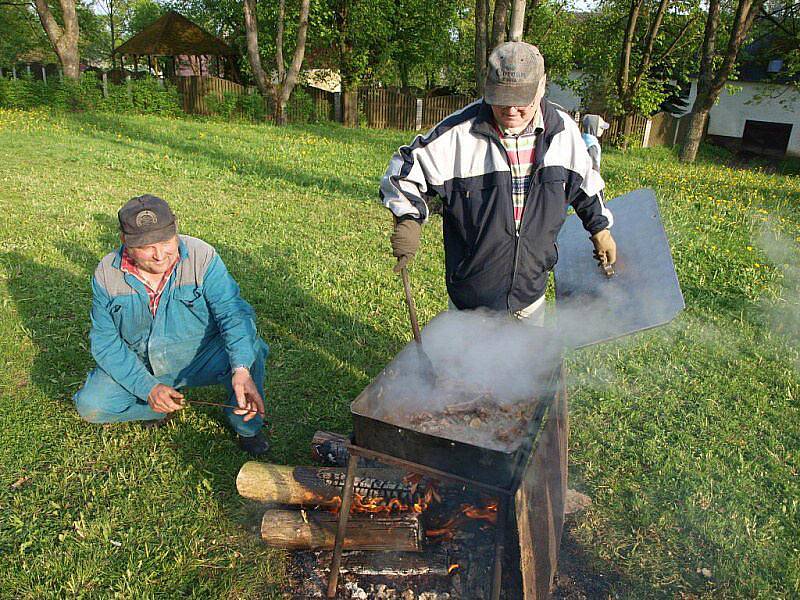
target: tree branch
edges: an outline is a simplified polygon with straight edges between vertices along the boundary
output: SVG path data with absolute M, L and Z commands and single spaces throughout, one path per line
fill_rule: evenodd
M 647 36 L 647 43 L 640 64 L 633 88 L 634 90 L 638 89 L 643 77 L 649 70 L 651 58 L 657 35 L 662 23 L 663 17 L 669 4 L 669 0 L 660 0 L 659 7 L 655 17 L 650 26 Z
M 687 22 L 673 41 L 671 45 L 655 60 L 654 59 L 653 64 L 659 64 L 665 59 L 677 48 L 679 43 L 697 17 L 697 15 L 693 15 Z

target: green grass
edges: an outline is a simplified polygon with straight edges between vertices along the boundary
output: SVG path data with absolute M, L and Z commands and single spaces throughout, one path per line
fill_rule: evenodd
M 348 130 L 332 125 L 285 128 L 134 116 L 0 112 L 0 598 L 121 597 L 279 598 L 286 579 L 284 554 L 262 546 L 252 533 L 259 512 L 235 495 L 234 476 L 244 460 L 214 409 L 189 409 L 163 430 L 147 431 L 135 425 L 103 429 L 80 422 L 70 400 L 92 363 L 87 344 L 90 275 L 97 261 L 116 244 L 115 210 L 129 197 L 148 192 L 168 198 L 180 219 L 180 228 L 215 245 L 256 310 L 261 331 L 271 346 L 267 386 L 268 415 L 275 428 L 271 461 L 307 464 L 309 439 L 316 429 L 350 430 L 349 403 L 410 337 L 400 284 L 391 273 L 388 214 L 375 201 L 377 182 L 393 149 L 410 139 L 409 133 Z M 800 191 L 795 163 L 745 170 L 709 150 L 695 166 L 680 166 L 667 149 L 603 153 L 609 197 L 644 185 L 656 189 L 688 308 L 670 327 L 570 356 L 571 452 L 573 483 L 594 497 L 594 505 L 578 519 L 575 535 L 595 569 L 615 574 L 615 591 L 622 597 L 797 597 L 800 593 L 798 449 L 800 445 L 797 274 Z M 439 217 L 433 217 L 411 274 L 423 323 L 445 308 Z M 759 241 L 766 221 L 787 240 L 788 255 L 768 257 Z M 223 399 L 221 388 L 190 391 L 195 398 Z

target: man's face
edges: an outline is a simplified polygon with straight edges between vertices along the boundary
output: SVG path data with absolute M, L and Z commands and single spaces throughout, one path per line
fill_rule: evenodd
M 513 106 L 491 105 L 492 110 L 495 120 L 502 129 L 515 129 L 522 128 L 532 121 L 539 109 L 540 104 L 545 92 L 546 86 L 545 78 L 543 77 L 540 83 L 533 101 L 527 106 Z
M 517 106 L 511 106 L 493 105 L 491 106 L 494 117 L 499 126 L 503 129 L 516 129 L 526 126 L 534 117 L 538 108 L 533 102 L 531 105 L 519 107 Z
M 176 236 L 170 240 L 156 243 L 144 246 L 132 247 L 127 245 L 127 252 L 131 259 L 140 270 L 150 274 L 159 275 L 164 274 L 173 264 L 178 259 L 179 247 L 178 237 Z

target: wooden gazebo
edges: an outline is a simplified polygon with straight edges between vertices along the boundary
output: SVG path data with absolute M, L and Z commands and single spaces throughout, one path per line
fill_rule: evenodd
M 180 75 L 203 75 L 212 74 L 239 82 L 240 78 L 236 58 L 238 52 L 219 38 L 205 31 L 199 26 L 175 11 L 169 11 L 133 37 L 115 49 L 114 54 L 119 56 L 124 69 L 125 56 L 131 59 L 136 67 L 140 58 L 145 57 L 150 70 L 156 72 L 153 61 L 153 57 L 165 57 L 164 74 L 170 78 Z M 188 68 L 190 72 L 180 72 Z

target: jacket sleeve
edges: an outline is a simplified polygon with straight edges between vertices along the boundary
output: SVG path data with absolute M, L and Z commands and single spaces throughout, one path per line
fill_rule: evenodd
M 240 288 L 229 272 L 219 256 L 215 254 L 204 276 L 204 288 L 205 298 L 214 318 L 223 340 L 229 358 L 231 369 L 241 365 L 250 367 L 256 360 L 255 352 L 257 340 L 254 310 L 240 297 Z
M 380 196 L 382 203 L 398 218 L 413 218 L 424 224 L 430 213 L 424 196 L 435 194 L 435 182 L 441 179 L 438 175 L 438 169 L 430 145 L 419 135 L 411 144 L 400 148 L 392 157 L 381 181 Z
M 111 299 L 105 290 L 94 277 L 92 281 L 93 297 L 91 313 L 91 329 L 90 334 L 91 352 L 98 366 L 120 385 L 140 399 L 146 400 L 151 390 L 159 381 L 147 369 L 136 353 L 131 350 L 120 335 L 110 309 Z
M 596 171 L 600 172 L 600 158 L 598 148 L 597 146 L 593 145 L 587 150 L 592 162 L 592 168 Z
M 580 137 L 576 138 L 575 145 L 574 165 L 575 169 L 571 178 L 568 198 L 570 203 L 581 220 L 586 231 L 593 235 L 604 229 L 610 228 L 613 224 L 613 216 L 604 203 L 602 197 L 602 191 L 605 185 L 600 173 L 593 168 L 592 161 Z

